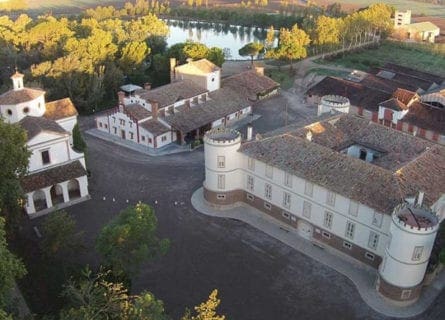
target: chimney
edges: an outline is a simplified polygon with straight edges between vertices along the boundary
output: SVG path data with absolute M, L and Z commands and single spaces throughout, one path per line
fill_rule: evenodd
M 188 110 L 190 109 L 190 100 L 186 100 L 185 103 L 185 109 Z
M 313 135 L 311 131 L 309 130 L 306 134 L 306 138 L 308 141 L 312 141 L 312 139 Z
M 255 66 L 255 69 L 256 73 L 262 76 L 264 76 L 264 67 L 262 66 Z
M 157 120 L 158 114 L 158 103 L 156 102 L 152 102 L 151 104 L 151 108 L 152 116 L 154 120 Z
M 412 136 L 416 136 L 417 134 L 417 129 L 414 129 L 412 134 L 414 135 Z
M 173 82 L 176 80 L 175 68 L 177 64 L 176 59 L 177 58 L 170 58 L 170 81 Z
M 249 123 L 247 127 L 247 141 L 251 141 L 253 136 L 253 128 L 252 124 Z
M 118 101 L 119 105 L 124 105 L 125 92 L 121 91 L 119 91 L 118 94 Z
M 417 200 L 417 205 L 420 206 L 422 205 L 424 197 L 424 193 L 423 191 L 419 191 L 418 197 Z
M 144 89 L 148 91 L 151 90 L 151 83 L 147 82 L 148 83 L 144 83 Z

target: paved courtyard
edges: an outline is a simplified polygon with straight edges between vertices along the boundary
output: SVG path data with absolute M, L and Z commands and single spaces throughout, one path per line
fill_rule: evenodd
M 91 200 L 67 209 L 75 217 L 80 229 L 84 230 L 89 254 L 80 258 L 86 263 L 94 264 L 98 261 L 94 248 L 94 241 L 101 227 L 123 208 L 140 200 L 154 206 L 159 223 L 159 236 L 171 239 L 171 247 L 167 255 L 156 261 L 144 266 L 138 278 L 133 281 L 133 292 L 149 290 L 165 303 L 166 310 L 177 320 L 186 307 L 191 307 L 203 301 L 214 288 L 218 288 L 222 300 L 220 311 L 230 319 L 280 320 L 297 319 L 386 319 L 368 307 L 361 299 L 353 284 L 347 278 L 246 224 L 239 221 L 205 216 L 194 210 L 190 202 L 193 192 L 201 186 L 204 178 L 204 163 L 202 149 L 193 152 L 159 157 L 150 157 L 90 136 L 86 136 L 88 147 L 88 166 L 91 171 L 90 186 Z M 255 124 L 257 132 L 262 132 L 282 125 L 282 113 L 277 111 L 285 96 L 265 101 L 256 112 L 266 115 Z M 416 319 L 443 319 L 445 315 L 445 291 L 429 311 Z M 288 113 L 296 119 L 311 114 L 314 110 L 292 107 Z M 83 129 L 91 126 L 91 118 L 81 119 Z M 31 222 L 37 224 L 41 218 Z

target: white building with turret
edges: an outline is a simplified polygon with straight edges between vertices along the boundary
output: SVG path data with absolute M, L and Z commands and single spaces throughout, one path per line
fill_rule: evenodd
M 378 276 L 377 289 L 380 294 L 394 303 L 405 305 L 415 302 L 420 294 L 439 224 L 445 217 L 445 148 L 441 146 L 353 115 L 343 114 L 303 127 L 287 127 L 263 136 L 252 137 L 252 131 L 248 130 L 247 139 L 243 139 L 239 132 L 226 128 L 217 128 L 209 131 L 205 136 L 205 180 L 203 184 L 204 199 L 210 204 L 217 207 L 242 203 L 249 205 L 276 219 L 278 224 L 285 224 L 295 232 L 320 246 L 334 249 L 376 269 Z
M 0 95 L 0 114 L 3 121 L 19 124 L 27 133 L 27 147 L 31 154 L 29 161 L 28 174 L 21 182 L 22 187 L 26 195 L 26 201 L 25 210 L 31 218 L 84 200 L 89 199 L 87 175 L 84 154 L 74 151 L 72 147 L 72 131 L 77 121 L 77 111 L 69 98 L 54 101 L 45 103 L 44 91 L 25 87 L 23 81 L 24 75 L 17 72 L 11 77 L 14 88 Z

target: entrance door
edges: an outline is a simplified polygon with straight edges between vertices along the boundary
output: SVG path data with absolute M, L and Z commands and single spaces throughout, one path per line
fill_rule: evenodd
M 313 227 L 308 223 L 302 220 L 299 220 L 297 226 L 298 234 L 303 237 L 309 239 L 313 238 L 312 237 Z
M 125 141 L 126 137 L 125 130 L 121 130 L 121 135 L 122 139 L 124 139 Z

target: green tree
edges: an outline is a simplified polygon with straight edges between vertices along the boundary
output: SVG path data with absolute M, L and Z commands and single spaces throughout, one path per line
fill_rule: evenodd
M 339 19 L 329 17 L 321 15 L 317 18 L 315 30 L 314 44 L 321 46 L 331 46 L 339 43 L 340 39 Z
M 195 42 L 186 42 L 186 43 L 183 49 L 185 56 L 194 60 L 198 60 L 203 58 L 207 58 L 209 50 L 209 48 L 205 45 L 201 43 Z
M 222 66 L 225 61 L 225 55 L 224 51 L 220 48 L 216 47 L 213 47 L 208 50 L 207 59 L 216 65 L 220 67 L 222 67 Z
M 26 274 L 26 270 L 24 265 L 20 259 L 19 259 L 13 254 L 8 250 L 6 239 L 5 225 L 5 221 L 3 217 L 0 217 L 0 309 L 4 309 L 10 302 L 10 295 L 11 291 L 14 286 L 15 280 L 21 278 Z
M 60 313 L 60 320 L 76 320 L 81 319 L 94 320 L 167 320 L 162 301 L 158 300 L 150 293 L 146 291 L 138 296 L 131 296 L 122 283 L 108 281 L 112 272 L 101 269 L 96 275 L 87 267 L 82 272 L 81 278 L 78 280 L 71 279 L 64 287 L 62 294 L 67 301 L 66 306 Z
M 292 62 L 298 59 L 305 58 L 307 55 L 306 47 L 310 42 L 309 36 L 301 29 L 299 29 L 297 25 L 294 25 L 291 30 L 284 28 L 280 29 L 279 43 L 278 47 L 272 50 L 267 52 L 266 56 L 272 58 L 289 61 L 292 70 Z
M 150 49 L 145 42 L 133 42 L 133 41 L 126 44 L 122 50 L 121 58 L 119 59 L 119 63 L 124 73 L 129 73 L 134 68 L 138 68 L 146 58 L 149 53 L 150 53 Z
M 253 61 L 254 57 L 259 55 L 260 54 L 264 53 L 264 45 L 260 43 L 256 42 L 252 42 L 247 44 L 246 45 L 239 49 L 239 55 L 244 56 L 250 56 L 251 58 L 251 63 L 253 66 Z
M 76 223 L 74 219 L 64 211 L 57 211 L 50 214 L 44 221 L 42 225 L 43 237 L 40 246 L 43 254 L 48 258 L 53 258 L 58 255 L 69 256 L 78 251 L 82 246 L 82 238 L 83 232 L 76 232 Z
M 87 151 L 87 146 L 85 141 L 84 140 L 80 131 L 78 123 L 76 123 L 76 124 L 73 128 L 72 134 L 73 134 L 73 149 L 79 152 L 83 152 L 83 153 Z
M 26 146 L 27 139 L 26 132 L 18 125 L 5 123 L 0 117 L 0 161 L 1 165 L 0 176 L 0 214 L 6 217 L 6 221 L 9 229 L 17 225 L 23 202 L 23 192 L 20 185 L 20 180 L 27 172 L 30 153 Z
M 122 273 L 129 275 L 136 273 L 142 263 L 152 259 L 167 252 L 170 242 L 166 239 L 160 239 L 156 236 L 157 220 L 153 210 L 150 206 L 139 202 L 136 206 L 127 208 L 122 211 L 113 219 L 100 231 L 96 244 L 97 251 L 102 255 L 106 264 L 112 267 L 117 274 Z
M 194 308 L 196 315 L 192 315 L 188 309 L 185 314 L 180 320 L 225 320 L 225 316 L 217 315 L 216 310 L 220 303 L 220 299 L 217 298 L 218 291 L 215 288 L 211 293 L 207 301 L 202 303 Z

